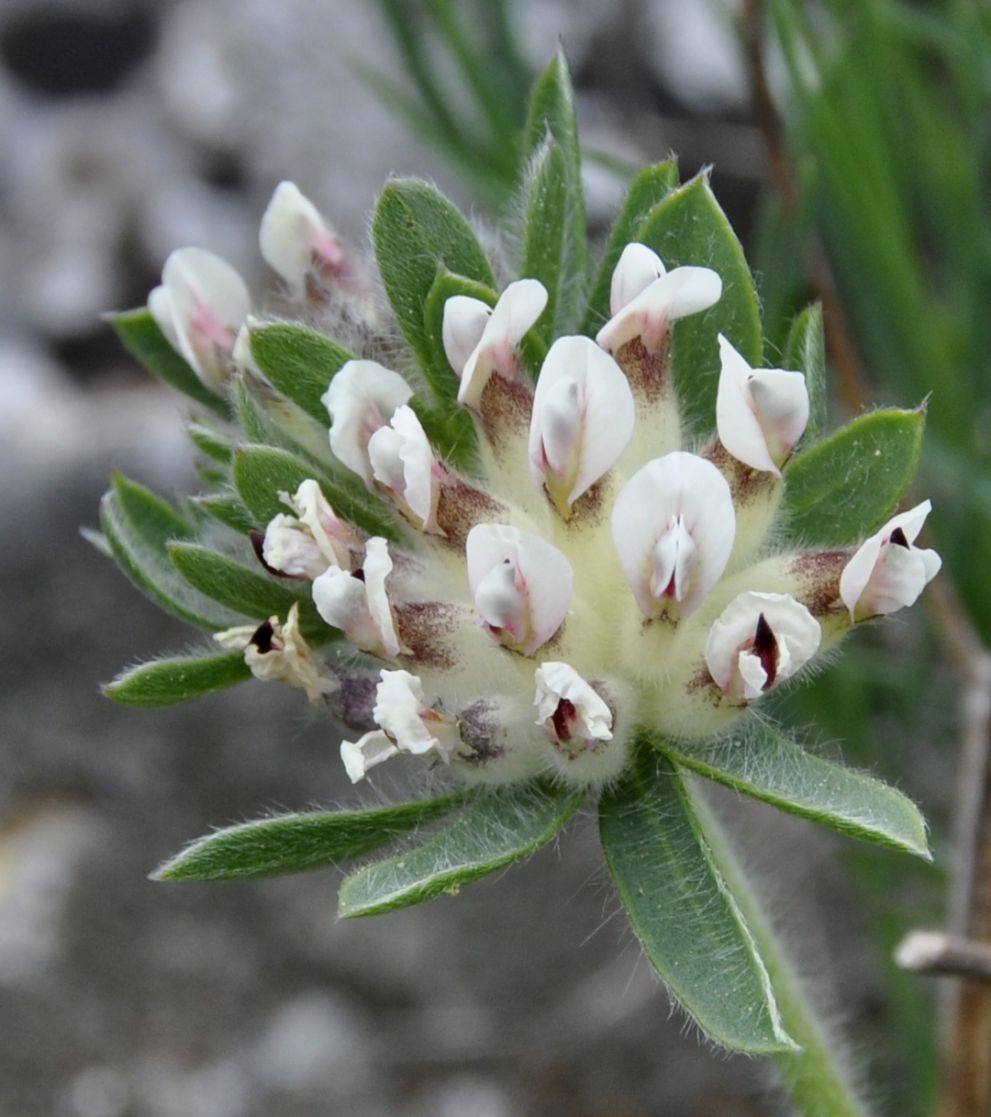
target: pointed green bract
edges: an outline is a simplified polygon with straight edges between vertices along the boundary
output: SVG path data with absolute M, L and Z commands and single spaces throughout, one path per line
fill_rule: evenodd
M 118 475 L 113 478 L 112 487 L 101 502 L 100 517 L 104 536 L 116 560 L 135 586 L 168 612 L 206 629 L 221 630 L 239 622 L 239 617 L 194 589 L 181 577 L 169 559 L 167 548 L 170 539 L 188 537 L 189 527 L 182 518 L 163 501 L 136 483 Z
M 230 528 L 240 534 L 247 534 L 256 527 L 255 519 L 237 495 L 231 492 L 219 492 L 192 498 L 192 505 L 214 520 Z
M 432 799 L 366 810 L 297 813 L 230 827 L 201 838 L 163 865 L 153 874 L 155 879 L 169 881 L 254 879 L 324 868 L 373 851 L 401 836 L 441 818 L 471 798 L 474 792 L 462 791 Z
M 170 657 L 139 665 L 122 672 L 111 682 L 103 687 L 103 693 L 112 700 L 124 705 L 149 708 L 164 707 L 196 699 L 237 684 L 251 677 L 251 672 L 247 665 L 242 651 L 227 651 L 212 655 Z
M 743 731 L 700 743 L 655 741 L 656 747 L 678 764 L 743 793 L 847 835 L 930 859 L 924 820 L 914 804 L 894 788 L 874 778 L 808 752 L 780 731 L 754 719 Z
M 594 336 L 610 317 L 610 292 L 613 272 L 626 244 L 637 241 L 641 227 L 651 210 L 679 185 L 678 163 L 673 159 L 646 168 L 638 173 L 632 181 L 622 208 L 613 225 L 597 274 L 581 329 L 582 333 Z
M 284 618 L 294 604 L 299 606 L 304 627 L 318 627 L 323 625 L 309 599 L 310 584 L 308 580 L 278 579 L 266 573 L 255 573 L 234 560 L 202 545 L 188 542 L 173 542 L 168 549 L 172 562 L 189 583 L 206 595 L 250 619 L 264 620 L 273 615 Z
M 461 886 L 526 857 L 551 840 L 582 803 L 586 793 L 537 783 L 482 793 L 462 810 L 451 824 L 423 843 L 359 870 L 344 881 L 339 894 L 339 913 L 346 917 L 370 915 L 410 906 L 445 893 L 455 894 Z
M 151 372 L 164 382 L 224 417 L 229 417 L 230 408 L 223 398 L 207 388 L 182 356 L 172 347 L 148 310 L 144 307 L 107 316 L 127 350 Z
M 231 458 L 232 450 L 230 439 L 225 435 L 211 427 L 196 423 L 191 423 L 188 428 L 189 437 L 201 452 L 214 461 L 224 464 L 228 464 Z
M 877 530 L 892 514 L 915 474 L 920 457 L 926 416 L 922 408 L 914 410 L 883 409 L 860 417 L 822 441 L 797 455 L 785 470 L 784 520 L 793 537 L 807 543 L 824 546 L 853 544 Z
M 534 331 L 545 341 L 577 330 L 583 304 L 588 268 L 585 212 L 581 170 L 581 156 L 573 91 L 567 64 L 561 51 L 536 82 L 531 97 L 525 135 L 525 155 L 529 165 L 526 198 L 526 223 L 521 276 L 539 278 L 549 290 L 550 302 Z
M 703 830 L 683 783 L 684 776 L 662 756 L 644 751 L 625 776 L 603 794 L 600 806 L 600 832 L 607 863 L 629 920 L 654 968 L 676 998 L 707 1035 L 730 1049 L 755 1054 L 779 1052 L 794 1048 L 782 1025 L 768 974 L 746 922 L 714 862 Z
M 329 424 L 329 416 L 321 400 L 333 377 L 345 363 L 355 358 L 354 354 L 328 337 L 302 326 L 289 323 L 276 323 L 251 329 L 250 337 L 251 352 L 261 371 L 271 384 L 325 429 Z
M 710 310 L 676 321 L 672 331 L 672 362 L 680 401 L 686 421 L 698 432 L 710 432 L 715 423 L 715 405 L 720 367 L 718 336 L 722 332 L 752 366 L 760 367 L 762 356 L 762 334 L 756 289 L 741 246 L 705 177 L 700 176 L 674 191 L 654 207 L 642 223 L 635 238 L 655 251 L 669 271 L 678 266 L 705 266 L 717 271 L 722 281 L 722 297 Z
M 403 333 L 425 369 L 434 357 L 427 335 L 424 318 L 425 302 L 440 268 L 457 273 L 494 289 L 495 282 L 490 266 L 469 224 L 453 204 L 428 183 L 412 179 L 399 179 L 388 183 L 379 200 L 373 222 L 373 235 L 376 258 L 385 288 Z
M 782 359 L 782 368 L 804 372 L 809 398 L 809 418 L 803 438 L 805 444 L 815 442 L 825 428 L 827 400 L 826 391 L 826 362 L 824 326 L 821 306 L 817 303 L 807 307 L 793 321 L 785 346 Z
M 280 493 L 294 494 L 302 481 L 313 478 L 318 481 L 325 496 L 337 514 L 370 532 L 391 539 L 396 538 L 396 530 L 383 503 L 355 485 L 346 487 L 321 475 L 311 464 L 278 447 L 259 445 L 238 447 L 235 453 L 233 467 L 233 479 L 242 501 L 256 519 L 258 528 L 264 528 L 273 517 L 281 513 L 288 514 L 290 510 L 280 497 Z
M 312 462 L 314 467 L 324 472 L 335 473 L 343 469 L 330 451 L 328 432 L 329 419 L 325 411 L 323 421 L 315 419 L 290 399 L 272 386 L 253 370 L 243 369 L 234 380 L 233 396 L 240 420 L 251 441 L 275 445 Z

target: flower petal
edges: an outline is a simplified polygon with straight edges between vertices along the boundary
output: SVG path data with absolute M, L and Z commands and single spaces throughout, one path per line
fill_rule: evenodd
M 401 510 L 411 512 L 418 530 L 437 531 L 436 513 L 439 490 L 437 463 L 431 445 L 415 412 L 406 404 L 396 409 L 389 426 L 379 428 L 370 438 L 367 449 L 374 478 L 388 490 L 400 504 Z
M 215 389 L 221 386 L 229 371 L 229 363 L 237 334 L 250 308 L 250 296 L 242 278 L 229 264 L 208 251 L 192 247 L 177 249 L 169 255 L 163 268 L 162 285 L 168 295 L 174 331 L 179 351 L 208 387 Z M 154 296 L 160 310 L 165 303 L 161 296 Z
M 567 516 L 572 504 L 613 466 L 632 436 L 635 420 L 635 404 L 627 379 L 615 361 L 588 338 L 577 336 L 557 339 L 551 347 L 540 374 L 534 398 L 529 440 L 530 471 L 537 488 L 545 487 L 560 512 Z
M 382 730 L 375 730 L 364 734 L 357 742 L 342 741 L 340 747 L 341 760 L 352 783 L 356 783 L 365 777 L 369 769 L 385 761 L 399 752 L 398 748 Z
M 344 266 L 344 254 L 336 234 L 311 201 L 302 194 L 294 183 L 284 180 L 276 188 L 261 221 L 259 241 L 262 256 L 272 269 L 278 273 L 297 294 L 305 293 L 311 274 L 336 275 Z
M 361 541 L 355 529 L 346 521 L 340 518 L 326 499 L 317 481 L 312 478 L 301 482 L 290 502 L 301 524 L 306 528 L 328 563 L 350 569 L 351 551 L 359 548 Z
M 732 550 L 735 534 L 735 513 L 729 486 L 719 469 L 703 458 L 679 450 L 647 463 L 626 484 L 617 496 L 612 515 L 612 536 L 620 562 L 640 609 L 649 618 L 674 607 L 683 616 L 691 615 L 721 577 Z
M 396 629 L 391 606 L 386 589 L 386 581 L 393 568 L 393 563 L 388 551 L 387 541 L 381 537 L 372 537 L 367 541 L 363 570 L 367 599 L 368 610 L 378 635 L 380 645 L 387 658 L 395 658 L 402 649 Z
M 576 739 L 587 742 L 612 740 L 613 715 L 610 708 L 597 691 L 571 666 L 562 662 L 545 662 L 535 671 L 536 693 L 534 703 L 537 709 L 537 725 L 542 726 L 552 742 L 567 744 Z
M 411 398 L 413 390 L 401 375 L 370 359 L 347 361 L 333 378 L 321 399 L 332 420 L 329 438 L 332 452 L 343 464 L 362 477 L 369 489 L 373 489 L 374 476 L 367 449 L 369 440 L 376 430 L 387 424 L 397 409 Z
M 625 246 L 613 271 L 610 289 L 610 314 L 614 317 L 657 279 L 666 273 L 666 268 L 657 253 L 642 243 L 632 242 Z
M 511 648 L 529 656 L 554 636 L 566 617 L 572 596 L 573 574 L 570 563 L 558 549 L 540 537 L 508 525 L 480 524 L 470 530 L 466 544 L 469 585 L 476 606 L 488 629 Z
M 484 325 L 480 338 L 460 369 L 461 381 L 458 393 L 458 403 L 478 411 L 484 389 L 493 372 L 511 379 L 515 377 L 518 359 L 516 351 L 523 337 L 539 317 L 547 303 L 547 291 L 538 280 L 526 278 L 512 283 L 503 292 Z M 455 312 L 468 318 L 463 304 L 457 304 L 463 308 Z M 464 336 L 468 335 L 467 323 L 458 331 Z M 450 299 L 445 307 L 445 323 L 447 315 L 446 307 L 455 299 Z
M 442 338 L 445 353 L 453 370 L 461 379 L 467 361 L 480 342 L 486 326 L 492 314 L 492 309 L 487 303 L 473 297 L 458 295 L 446 300 L 443 313 Z
M 461 740 L 456 721 L 439 713 L 425 704 L 423 686 L 420 678 L 405 671 L 382 670 L 376 693 L 376 702 L 373 715 L 376 722 L 396 744 L 400 750 L 420 755 L 433 751 L 447 763 Z
M 403 649 L 399 641 L 391 606 L 386 589 L 386 580 L 393 567 L 386 540 L 380 537 L 373 537 L 367 541 L 364 560 L 359 577 L 337 567 L 330 567 L 312 583 L 312 597 L 318 613 L 330 625 L 339 629 L 359 648 L 384 658 L 395 659 Z
M 315 579 L 325 571 L 329 564 L 325 555 L 309 533 L 301 529 L 299 520 L 286 514 L 278 514 L 267 525 L 262 546 L 262 555 L 267 566 L 288 576 Z
M 842 572 L 840 579 L 840 596 L 853 621 L 872 616 L 887 614 L 914 603 L 941 567 L 941 559 L 934 550 L 914 548 L 914 543 L 931 509 L 931 502 L 927 500 L 910 510 L 895 516 L 860 546 Z
M 721 370 L 717 394 L 716 415 L 718 435 L 723 445 L 732 456 L 754 469 L 780 475 L 780 466 L 785 462 L 804 431 L 808 420 L 809 406 L 808 394 L 803 373 L 774 369 L 753 370 L 724 336 L 719 335 Z
M 747 700 L 758 698 L 773 686 L 796 673 L 817 652 L 821 638 L 821 627 L 806 607 L 787 594 L 750 592 L 740 593 L 727 607 L 711 627 L 705 651 L 706 664 L 713 679 L 726 695 Z

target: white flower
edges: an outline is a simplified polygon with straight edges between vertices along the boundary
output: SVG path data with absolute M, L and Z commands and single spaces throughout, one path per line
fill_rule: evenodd
M 161 285 L 149 294 L 148 308 L 167 339 L 181 354 L 207 387 L 216 390 L 222 386 L 229 372 L 237 335 L 250 307 L 250 296 L 242 278 L 230 265 L 210 252 L 188 246 L 172 252 L 165 263 Z
M 628 380 L 614 360 L 587 337 L 575 336 L 555 340 L 545 359 L 535 391 L 529 438 L 530 473 L 538 488 L 544 487 L 561 514 L 567 517 L 573 504 L 614 465 L 632 437 L 635 420 L 635 406 Z
M 720 300 L 723 285 L 717 272 L 705 267 L 686 266 L 667 271 L 658 255 L 644 244 L 633 243 L 626 245 L 613 273 L 610 296 L 611 320 L 598 332 L 596 343 L 613 354 L 631 340 L 639 336 L 648 352 L 660 349 L 672 322 L 707 309 Z
M 389 424 L 379 427 L 371 436 L 367 445 L 367 452 L 374 479 L 388 491 L 403 512 L 418 530 L 439 533 L 436 518 L 440 489 L 440 466 L 419 420 L 411 408 L 404 404 L 396 409 Z
M 386 540 L 380 537 L 372 537 L 367 541 L 364 561 L 360 570 L 355 575 L 333 565 L 313 581 L 312 591 L 314 603 L 320 615 L 328 624 L 341 630 L 357 646 L 363 650 L 387 659 L 395 659 L 402 650 L 386 588 L 386 580 L 393 567 Z
M 817 652 L 821 637 L 821 627 L 806 607 L 787 594 L 751 592 L 740 593 L 726 608 L 710 629 L 705 651 L 705 661 L 713 679 L 726 695 L 747 700 L 757 699 L 772 687 L 796 673 Z
M 314 579 L 326 571 L 329 566 L 339 566 L 349 571 L 351 564 L 351 551 L 361 547 L 359 535 L 351 525 L 337 516 L 315 480 L 309 479 L 300 483 L 294 497 L 282 492 L 280 496 L 296 515 L 279 514 L 270 521 L 266 528 L 262 549 L 263 558 L 268 566 L 286 575 Z
M 601 695 L 568 664 L 561 662 L 545 662 L 535 671 L 537 720 L 535 724 L 543 727 L 550 741 L 567 745 L 576 740 L 592 743 L 612 740 L 613 714 Z
M 365 777 L 369 769 L 387 760 L 398 753 L 399 749 L 386 733 L 380 730 L 374 730 L 364 734 L 358 741 L 342 741 L 340 747 L 340 755 L 346 771 L 352 783 L 356 783 Z
M 726 338 L 720 334 L 721 370 L 717 393 L 716 417 L 719 439 L 732 456 L 754 469 L 780 475 L 780 469 L 803 434 L 809 417 L 809 398 L 803 374 L 779 369 L 752 369 Z
M 477 411 L 485 387 L 494 372 L 512 380 L 516 377 L 518 366 L 517 350 L 525 334 L 534 324 L 546 306 L 548 295 L 542 284 L 534 279 L 522 279 L 507 286 L 494 307 L 468 296 L 453 296 L 445 302 L 442 332 L 443 344 L 448 360 L 461 381 L 458 393 L 458 402 Z
M 304 690 L 310 703 L 318 703 L 324 695 L 338 689 L 337 681 L 322 674 L 311 650 L 299 631 L 299 606 L 293 603 L 283 625 L 275 615 L 261 625 L 239 626 L 214 634 L 214 640 L 225 648 L 244 651 L 246 664 L 256 678 L 265 681 L 279 681 Z
M 908 511 L 897 515 L 860 546 L 842 572 L 840 579 L 840 596 L 852 620 L 862 620 L 868 617 L 890 613 L 915 602 L 928 582 L 932 580 L 941 568 L 941 559 L 934 550 L 917 548 L 913 545 L 931 509 L 931 502 L 927 500 Z
M 480 524 L 472 528 L 467 537 L 466 548 L 469 585 L 476 608 L 487 630 L 512 649 L 529 656 L 552 638 L 563 623 L 570 605 L 573 585 L 573 573 L 570 563 L 558 549 L 540 537 L 508 525 Z
M 713 464 L 693 454 L 677 451 L 647 463 L 627 482 L 615 500 L 611 524 L 614 544 L 625 575 L 643 614 L 649 618 L 671 609 L 685 617 L 692 613 L 721 577 L 732 551 L 735 532 L 735 514 L 728 482 Z
M 398 408 L 407 403 L 414 391 L 401 375 L 371 360 L 353 360 L 347 362 L 333 378 L 321 399 L 332 420 L 329 437 L 331 450 L 344 465 L 362 477 L 368 489 L 374 491 L 374 474 L 368 452 L 369 440 L 378 429 L 387 425 Z
M 420 678 L 405 671 L 381 670 L 373 716 L 375 721 L 397 745 L 400 750 L 420 755 L 433 751 L 447 763 L 460 741 L 457 723 L 425 704 L 423 686 Z
M 339 276 L 345 266 L 345 258 L 338 236 L 310 200 L 301 193 L 294 183 L 284 180 L 277 187 L 262 218 L 259 235 L 260 250 L 265 261 L 282 277 L 297 296 L 304 295 L 314 278 Z

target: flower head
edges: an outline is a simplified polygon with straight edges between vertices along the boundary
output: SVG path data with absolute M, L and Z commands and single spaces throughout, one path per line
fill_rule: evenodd
M 927 500 L 908 511 L 895 516 L 861 545 L 842 572 L 840 580 L 840 597 L 849 611 L 851 621 L 890 613 L 914 604 L 927 584 L 941 569 L 941 559 L 934 550 L 917 548 L 913 545 L 931 509 L 931 503 Z

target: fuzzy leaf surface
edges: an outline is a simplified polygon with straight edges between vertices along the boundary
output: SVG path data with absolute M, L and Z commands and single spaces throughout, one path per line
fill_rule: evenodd
M 826 359 L 824 326 L 821 306 L 817 303 L 807 307 L 797 315 L 791 326 L 782 357 L 782 367 L 789 370 L 804 372 L 809 398 L 809 419 L 803 438 L 805 444 L 815 442 L 825 428 L 827 400 L 826 389 Z
M 329 416 L 321 400 L 334 376 L 346 362 L 355 358 L 354 354 L 330 338 L 303 326 L 286 323 L 278 323 L 254 329 L 251 333 L 251 352 L 261 371 L 272 385 L 324 428 L 329 426 Z
M 316 477 L 327 499 L 338 514 L 373 534 L 382 535 L 389 539 L 396 538 L 396 531 L 382 502 L 356 485 L 347 487 L 322 476 L 306 461 L 281 448 L 262 445 L 250 445 L 237 448 L 234 455 L 233 478 L 239 495 L 247 508 L 256 519 L 258 528 L 264 528 L 275 515 L 290 511 L 280 498 L 280 491 L 293 495 L 302 481 Z
M 232 453 L 232 446 L 229 438 L 216 429 L 199 423 L 191 423 L 188 428 L 188 434 L 193 442 L 201 452 L 214 461 L 223 464 L 229 464 Z
M 657 203 L 644 220 L 635 239 L 651 247 L 660 257 L 667 269 L 688 265 L 710 267 L 722 278 L 722 298 L 708 310 L 677 321 L 672 330 L 672 361 L 677 389 L 686 421 L 699 432 L 708 432 L 715 426 L 715 405 L 720 367 L 718 336 L 722 332 L 753 367 L 760 366 L 762 355 L 762 333 L 756 289 L 740 243 L 705 178 L 698 176 Z
M 127 350 L 152 373 L 164 382 L 224 417 L 228 417 L 231 411 L 223 398 L 207 388 L 187 362 L 170 344 L 147 308 L 141 307 L 130 311 L 109 315 L 108 318 Z
M 179 574 L 169 558 L 167 547 L 172 539 L 189 537 L 189 526 L 166 502 L 134 482 L 117 474 L 112 481 L 112 486 L 101 502 L 100 517 L 104 536 L 116 561 L 135 586 L 163 608 L 186 621 L 210 630 L 222 630 L 239 622 L 239 617 L 191 587 Z
M 924 819 L 916 806 L 900 792 L 884 782 L 808 752 L 781 731 L 755 721 L 741 734 L 702 744 L 655 741 L 656 747 L 677 764 L 743 793 L 847 835 L 930 859 Z
M 644 751 L 622 780 L 605 791 L 600 804 L 600 834 L 608 866 L 632 926 L 657 973 L 706 1034 L 729 1049 L 755 1054 L 784 1051 L 794 1047 L 782 1026 L 767 971 L 737 903 L 718 870 L 680 772 L 665 757 Z
M 795 456 L 785 471 L 786 484 L 784 502 L 789 530 L 795 538 L 817 545 L 849 545 L 876 531 L 890 517 L 916 472 L 921 452 L 926 413 L 921 408 L 914 410 L 884 409 L 859 417 L 832 435 Z
M 191 501 L 192 505 L 207 516 L 240 534 L 247 534 L 255 528 L 254 518 L 236 493 L 224 491 L 195 497 Z
M 425 302 L 440 268 L 457 273 L 491 288 L 495 287 L 495 280 L 488 262 L 469 224 L 453 204 L 429 184 L 415 179 L 399 179 L 388 183 L 380 197 L 373 220 L 373 237 L 377 262 L 389 298 L 404 335 L 425 369 L 433 356 L 424 321 Z
M 593 337 L 610 317 L 610 291 L 613 272 L 623 250 L 629 243 L 637 241 L 641 227 L 651 210 L 679 185 L 678 163 L 672 159 L 643 169 L 633 178 L 622 207 L 613 225 L 605 251 L 601 260 L 584 319 L 581 332 Z
M 237 684 L 252 676 L 241 651 L 227 651 L 214 655 L 170 657 L 139 665 L 122 672 L 111 682 L 103 687 L 103 693 L 112 700 L 124 705 L 149 708 L 165 707 L 193 700 Z
M 319 869 L 368 853 L 449 813 L 469 799 L 472 793 L 465 791 L 426 800 L 366 810 L 298 813 L 236 825 L 200 838 L 179 854 L 162 865 L 154 874 L 155 879 L 171 881 L 252 879 Z
M 551 840 L 581 804 L 586 793 L 537 783 L 483 793 L 469 803 L 449 825 L 424 843 L 358 870 L 344 881 L 339 894 L 339 915 L 346 917 L 370 915 L 414 905 L 444 893 L 455 894 L 461 886 L 524 858 Z

